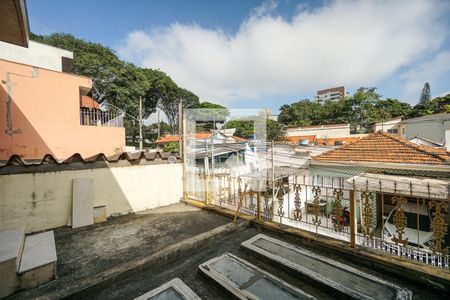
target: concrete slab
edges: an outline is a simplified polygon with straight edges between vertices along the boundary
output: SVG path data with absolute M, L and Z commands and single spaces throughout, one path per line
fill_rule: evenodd
M 20 258 L 24 240 L 24 229 L 12 229 L 8 230 L 0 231 L 0 264 L 4 262 L 9 260 L 14 259 L 18 260 L 17 268 L 19 266 Z
M 186 285 L 180 278 L 175 278 L 153 290 L 140 296 L 135 298 L 135 300 L 160 299 L 160 300 L 165 299 L 178 300 L 200 300 L 202 299 Z
M 26 237 L 23 251 L 22 258 L 19 270 L 19 274 L 34 269 L 56 262 L 57 258 L 56 251 L 54 236 L 53 230 L 29 236 Z
M 361 271 L 332 259 L 330 259 L 307 250 L 268 236 L 263 234 L 259 234 L 242 243 L 242 247 L 279 265 L 280 267 L 291 270 L 304 277 L 312 280 L 327 287 L 356 299 L 412 299 L 412 292 L 409 290 L 396 285 L 377 277 Z
M 199 270 L 205 275 L 213 280 L 229 292 L 238 299 L 316 299 L 316 298 L 278 278 L 269 273 L 262 270 L 247 261 L 229 253 L 225 253 L 204 263 L 199 266 Z
M 73 181 L 72 213 L 72 228 L 76 228 L 85 226 L 92 225 L 94 221 L 94 199 L 93 182 L 92 178 L 74 178 Z
M 17 277 L 17 272 L 19 268 L 24 241 L 24 229 L 12 229 L 8 230 L 0 231 L 0 298 L 5 297 L 13 293 L 20 288 L 20 283 Z

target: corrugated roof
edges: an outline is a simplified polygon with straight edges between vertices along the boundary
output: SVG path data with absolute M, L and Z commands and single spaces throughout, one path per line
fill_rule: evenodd
M 131 153 L 125 152 L 123 153 L 108 157 L 101 153 L 85 158 L 84 158 L 78 153 L 76 153 L 64 160 L 59 160 L 55 158 L 51 154 L 47 154 L 40 160 L 28 160 L 24 159 L 18 155 L 13 155 L 5 162 L 0 162 L 0 168 L 4 168 L 10 166 L 25 166 L 48 165 L 66 165 L 74 163 L 78 163 L 87 164 L 101 161 L 111 163 L 117 163 L 121 161 L 126 161 L 133 163 L 143 160 L 149 162 L 157 160 L 168 160 L 170 156 L 179 159 L 179 155 L 168 152 L 154 152 L 150 153 L 142 152 Z
M 450 161 L 450 154 L 444 150 L 421 145 L 417 145 L 403 138 L 383 132 L 377 132 L 346 145 L 314 157 L 313 159 L 319 161 L 333 161 L 337 162 L 344 161 L 373 162 L 412 164 L 441 165 L 447 165 Z

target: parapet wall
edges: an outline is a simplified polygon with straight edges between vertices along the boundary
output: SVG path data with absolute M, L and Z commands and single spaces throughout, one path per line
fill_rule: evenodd
M 11 228 L 25 228 L 25 232 L 31 232 L 64 226 L 69 223 L 72 212 L 72 187 L 74 178 L 92 178 L 94 189 L 94 207 L 105 206 L 107 217 L 114 215 L 126 214 L 146 210 L 179 202 L 182 195 L 182 164 L 173 157 L 162 155 L 154 155 L 152 160 L 142 155 L 134 159 L 126 157 L 112 161 L 101 159 L 94 159 L 88 162 L 75 159 L 61 163 L 53 162 L 25 165 L 10 163 L 0 168 L 0 230 Z

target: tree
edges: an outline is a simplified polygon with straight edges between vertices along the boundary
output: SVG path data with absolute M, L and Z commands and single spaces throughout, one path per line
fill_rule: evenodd
M 311 101 L 306 99 L 289 105 L 283 105 L 280 109 L 279 122 L 285 125 L 294 126 L 320 125 L 324 124 L 345 123 L 350 123 L 352 132 L 368 132 L 372 123 L 383 119 L 397 117 L 405 117 L 409 115 L 411 111 L 411 106 L 396 99 L 387 99 L 383 100 L 380 95 L 376 92 L 376 88 L 361 87 L 350 97 L 343 97 L 337 101 L 327 100 L 322 104 L 316 101 Z
M 179 87 L 174 83 L 170 77 L 163 72 L 159 71 L 149 70 L 147 72 L 149 76 L 149 87 L 147 90 L 146 95 L 148 98 L 155 99 L 159 108 L 163 111 L 167 118 L 168 122 L 172 129 L 172 133 L 175 133 L 178 127 L 178 122 L 179 106 L 180 101 L 183 101 L 183 108 L 190 107 L 199 104 L 199 97 L 187 90 Z
M 266 127 L 267 141 L 280 141 L 285 139 L 286 133 L 285 126 L 284 126 L 278 122 L 272 119 L 267 119 L 266 123 Z
M 408 117 L 412 118 L 437 113 L 446 112 L 450 113 L 450 94 L 447 95 L 443 97 L 437 97 L 423 103 L 419 103 L 415 105 Z
M 226 128 L 236 128 L 235 135 L 243 138 L 248 139 L 254 134 L 254 130 L 253 121 L 251 120 L 247 120 L 243 119 L 245 120 L 232 120 L 228 121 L 225 125 Z
M 423 87 L 419 101 L 419 104 L 426 105 L 431 99 L 431 93 L 430 84 L 427 82 L 426 82 Z
M 200 130 L 197 131 L 206 131 L 218 128 L 213 125 L 218 123 L 221 124 L 225 123 L 226 119 L 230 115 L 229 109 L 221 105 L 205 101 L 191 107 L 196 109 L 195 114 L 195 118 L 198 122 L 196 127 Z
M 166 115 L 174 133 L 178 125 L 178 104 L 182 98 L 185 107 L 198 103 L 198 97 L 191 92 L 177 86 L 168 75 L 161 71 L 138 67 L 133 64 L 125 62 L 119 59 L 112 49 L 101 45 L 76 38 L 70 34 L 56 33 L 46 36 L 31 34 L 30 39 L 43 43 L 68 50 L 74 52 L 73 73 L 92 78 L 94 87 L 92 93 L 94 98 L 99 102 L 106 102 L 125 110 L 130 116 L 138 117 L 139 100 L 142 96 L 144 117 L 147 117 L 154 112 L 158 103 Z M 134 118 L 129 118 L 124 120 L 128 135 L 132 134 L 134 142 L 137 130 L 137 123 Z
M 248 139 L 252 137 L 255 133 L 255 122 L 252 120 L 248 120 L 242 119 L 244 120 L 230 120 L 225 124 L 226 128 L 236 128 L 235 135 L 244 138 Z M 266 141 L 279 141 L 284 139 L 286 134 L 285 126 L 280 123 L 276 121 L 271 119 L 266 119 Z

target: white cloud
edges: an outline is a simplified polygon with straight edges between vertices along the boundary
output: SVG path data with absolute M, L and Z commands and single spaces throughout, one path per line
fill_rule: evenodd
M 435 55 L 433 59 L 421 63 L 413 69 L 402 75 L 402 79 L 405 81 L 404 88 L 404 93 L 407 98 L 416 100 L 419 94 L 422 89 L 425 82 L 429 82 L 433 88 L 433 83 L 437 81 L 445 75 L 450 74 L 450 51 L 443 51 Z M 441 96 L 439 95 L 431 95 L 434 96 Z M 444 93 L 445 95 L 449 93 Z
M 449 3 L 433 1 L 330 1 L 324 6 L 313 10 L 299 7 L 292 19 L 288 20 L 276 15 L 274 2 L 268 2 L 252 11 L 236 33 L 228 34 L 219 29 L 208 29 L 195 24 L 175 24 L 149 32 L 139 31 L 130 32 L 118 50 L 120 56 L 142 66 L 161 69 L 169 74 L 178 84 L 195 92 L 204 100 L 230 102 L 242 99 L 256 99 L 265 94 L 290 94 L 338 85 L 371 85 L 390 76 L 400 69 L 428 54 L 439 49 L 447 35 L 446 23 L 441 20 L 449 11 Z

